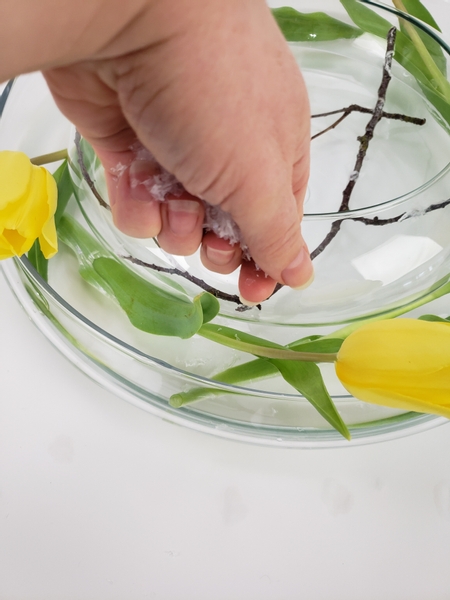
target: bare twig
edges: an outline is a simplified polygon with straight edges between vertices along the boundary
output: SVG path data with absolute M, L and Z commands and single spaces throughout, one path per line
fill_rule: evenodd
M 366 126 L 364 134 L 357 139 L 360 143 L 353 171 L 346 187 L 343 192 L 341 204 L 339 208 L 339 212 L 345 212 L 349 210 L 349 204 L 351 196 L 362 167 L 370 142 L 373 137 L 375 128 L 383 116 L 383 110 L 386 98 L 387 89 L 391 79 L 391 68 L 396 36 L 396 28 L 392 27 L 389 31 L 387 37 L 387 46 L 386 50 L 381 83 L 378 90 L 378 98 L 372 116 Z M 325 249 L 338 233 L 342 224 L 342 220 L 337 220 L 332 223 L 330 231 L 324 239 L 319 245 L 311 254 L 312 261 Z
M 170 275 L 176 275 L 184 278 L 219 299 L 236 303 L 241 311 L 247 310 L 249 307 L 243 304 L 240 299 L 239 296 L 226 293 L 211 286 L 201 279 L 190 274 L 189 272 L 176 268 L 163 267 L 152 263 L 148 263 L 132 256 L 121 256 L 126 260 L 143 267 L 149 268 L 155 271 L 164 273 Z M 256 308 L 261 309 L 261 305 L 258 304 Z
M 387 225 L 412 218 L 438 210 L 445 208 L 450 205 L 450 199 L 434 204 L 430 205 L 424 209 L 416 211 L 405 212 L 394 217 L 389 218 L 385 219 L 380 219 L 379 217 L 375 217 L 371 219 L 364 217 L 353 217 L 349 219 L 351 220 L 364 223 L 365 225 L 378 226 L 382 226 Z
M 84 160 L 84 155 L 83 150 L 81 144 L 81 136 L 77 130 L 75 136 L 75 144 L 77 152 L 77 161 L 79 165 L 82 175 L 89 187 L 101 206 L 109 211 L 110 209 L 109 205 L 105 201 L 97 190 L 94 183 L 89 174 L 85 165 Z
M 353 104 L 344 108 L 322 113 L 311 115 L 311 119 L 320 118 L 337 114 L 343 113 L 338 119 L 325 129 L 317 133 L 310 138 L 313 140 L 336 127 L 347 117 L 354 112 L 357 112 L 367 114 L 373 114 L 375 110 L 355 104 Z M 393 113 L 382 111 L 382 118 L 387 118 L 393 120 L 398 120 L 407 123 L 416 124 L 414 125 L 422 126 L 426 123 L 426 119 L 409 116 L 401 113 Z

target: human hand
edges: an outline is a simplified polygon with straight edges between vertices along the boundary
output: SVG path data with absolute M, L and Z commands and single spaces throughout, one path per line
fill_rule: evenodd
M 135 237 L 157 237 L 161 246 L 170 253 L 188 255 L 202 245 L 201 258 L 206 267 L 219 273 L 230 273 L 242 263 L 239 280 L 240 295 L 246 303 L 258 303 L 269 296 L 278 282 L 294 287 L 302 286 L 312 278 L 312 264 L 300 231 L 302 205 L 309 173 L 309 105 L 301 74 L 264 1 L 220 0 L 149 0 L 143 10 L 119 34 L 81 60 L 46 70 L 44 74 L 59 107 L 93 146 L 105 167 L 114 221 L 119 229 Z M 204 204 L 199 198 L 228 212 L 238 225 L 253 261 L 243 260 L 239 244 L 231 245 L 211 232 L 203 235 Z M 162 203 L 152 198 L 147 184 L 159 167 L 136 149 L 141 144 L 149 150 L 159 163 L 184 186 L 181 195 L 172 194 Z

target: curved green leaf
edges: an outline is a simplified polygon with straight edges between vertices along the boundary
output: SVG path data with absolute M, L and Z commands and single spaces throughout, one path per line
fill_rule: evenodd
M 315 363 L 298 362 L 274 359 L 268 359 L 279 371 L 283 378 L 306 398 L 326 420 L 330 424 L 348 440 L 351 438 L 349 431 L 338 412 L 325 386 L 321 372 L 319 368 Z
M 327 41 L 344 38 L 355 38 L 362 34 L 361 30 L 336 19 L 322 12 L 306 13 L 301 13 L 290 7 L 274 8 L 272 13 L 287 41 L 294 42 L 317 41 Z
M 365 32 L 381 37 L 386 38 L 388 31 L 392 27 L 391 23 L 366 6 L 355 0 L 339 0 L 355 24 Z
M 203 323 L 203 314 L 201 300 L 199 296 L 192 302 L 188 299 L 184 300 L 174 296 L 155 286 L 113 258 L 101 257 L 93 259 L 93 267 L 95 271 L 103 280 L 105 285 L 111 290 L 121 307 L 126 313 L 131 323 L 136 327 L 146 332 L 158 335 L 175 336 L 185 339 L 191 337 L 199 330 Z
M 45 281 L 48 281 L 48 260 L 42 252 L 38 239 L 36 239 L 27 254 L 29 261 L 39 274 Z
M 258 358 L 246 363 L 232 367 L 215 375 L 212 379 L 223 383 L 236 384 L 241 382 L 254 380 L 270 376 L 276 374 L 276 370 L 266 359 Z M 289 349 L 317 353 L 337 353 L 343 343 L 343 339 L 335 338 L 321 338 L 321 336 L 313 336 L 304 338 L 286 346 Z
M 57 227 L 70 199 L 74 193 L 74 186 L 71 178 L 67 159 L 63 161 L 63 162 L 53 174 L 53 176 L 56 182 L 58 191 L 58 195 L 57 208 L 55 214 L 55 223 Z
M 402 31 L 397 31 L 394 59 L 416 78 L 426 97 L 433 105 L 446 123 L 450 125 L 450 107 L 447 96 L 450 96 L 450 86 L 446 79 L 446 62 L 445 57 L 438 43 L 420 30 L 416 29 L 417 33 L 424 43 L 431 59 L 430 66 L 434 60 L 436 68 L 432 69 L 436 72 L 431 72 L 409 35 L 405 34 L 406 29 L 402 27 Z M 366 32 L 385 39 L 391 26 L 390 22 L 380 16 L 373 10 L 354 0 L 339 0 L 356 25 Z M 418 7 L 417 3 L 413 7 L 415 11 Z M 430 14 L 431 19 L 427 17 L 428 21 L 433 20 Z M 422 15 L 424 11 L 419 11 Z
M 279 371 L 271 362 L 264 358 L 258 358 L 220 372 L 213 376 L 212 380 L 222 383 L 233 384 L 239 384 L 245 382 L 251 382 L 259 379 L 276 375 Z M 302 350 L 314 352 L 337 353 L 344 340 L 340 338 L 321 338 L 321 336 L 313 335 L 301 339 L 289 344 L 286 348 Z M 214 388 L 195 388 L 191 390 L 177 394 L 174 406 L 179 406 L 200 400 L 216 394 Z
M 436 322 L 440 322 L 450 324 L 450 317 L 446 318 L 443 318 L 435 315 L 427 314 L 428 315 L 423 315 L 418 317 L 419 320 L 429 321 Z
M 339 431 L 345 438 L 350 439 L 350 435 L 326 389 L 320 370 L 315 363 L 267 358 L 260 358 L 216 374 L 212 379 L 223 383 L 234 384 L 280 373 L 283 378 L 303 395 L 333 427 Z M 240 342 L 273 348 L 281 348 L 318 353 L 334 353 L 338 351 L 342 343 L 342 339 L 336 338 L 322 338 L 315 336 L 304 338 L 285 347 L 257 337 L 227 327 L 211 324 L 198 331 L 202 335 L 207 331 L 206 337 L 211 339 L 217 336 L 222 336 L 234 342 Z M 190 403 L 223 394 L 223 391 L 210 388 L 195 388 L 186 392 L 181 392 L 172 396 L 169 403 L 176 408 Z
M 403 0 L 403 3 L 408 13 L 414 16 L 435 29 L 440 32 L 441 30 L 431 14 L 428 10 L 422 3 L 420 0 Z
M 216 297 L 211 294 L 207 292 L 204 292 L 198 296 L 202 307 L 203 315 L 203 324 L 208 323 L 216 317 L 219 312 L 220 308 L 220 304 Z
M 226 326 L 210 323 L 204 325 L 199 333 L 205 337 L 219 341 L 219 339 L 223 339 L 225 344 L 226 340 L 231 340 L 230 347 L 235 347 L 237 350 L 240 343 L 252 345 L 256 347 L 272 348 L 277 349 L 284 349 L 284 347 L 268 340 Z
M 444 53 L 440 44 L 428 34 L 417 27 L 414 28 L 424 44 L 439 70 L 445 76 L 447 72 L 447 62 Z M 440 32 L 439 27 L 429 12 L 419 0 L 403 0 L 403 4 L 409 14 L 423 21 Z M 404 22 L 400 19 L 400 27 L 402 32 L 409 38 L 408 30 Z
M 73 251 L 77 258 L 79 266 L 79 272 L 83 279 L 104 293 L 112 294 L 108 288 L 106 291 L 103 279 L 96 273 L 92 266 L 92 262 L 94 257 L 109 255 L 105 248 L 91 235 L 72 217 L 65 215 L 60 220 L 57 229 L 58 235 L 58 239 L 65 244 Z
M 231 392 L 225 392 L 224 390 L 205 387 L 206 388 L 194 388 L 190 391 L 177 393 L 172 395 L 169 400 L 169 405 L 175 408 L 179 408 L 187 404 L 198 401 L 203 400 L 211 399 L 212 397 L 221 396 L 225 394 L 225 393 L 229 394 Z
M 91 235 L 72 217 L 65 216 L 61 219 L 58 229 L 59 238 L 74 251 L 78 259 L 80 273 L 85 280 L 116 300 L 125 312 L 134 326 L 149 333 L 187 338 L 195 334 L 203 323 L 203 305 L 210 316 L 214 313 L 216 299 L 211 300 L 206 294 L 201 294 L 191 302 L 187 295 L 173 294 L 160 288 L 148 281 L 120 262 Z

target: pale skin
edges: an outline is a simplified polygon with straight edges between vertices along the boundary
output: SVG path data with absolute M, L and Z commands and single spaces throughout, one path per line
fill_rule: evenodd
M 76 3 L 71 0 L 0 0 L 0 56 L 0 82 L 24 72 L 41 70 L 61 111 L 72 121 L 97 152 L 105 167 L 115 225 L 127 234 L 144 238 L 157 236 L 160 245 L 169 252 L 188 256 L 200 246 L 202 261 L 209 270 L 227 274 L 241 266 L 239 280 L 240 297 L 248 304 L 261 302 L 271 294 L 277 282 L 299 289 L 312 280 L 313 268 L 301 232 L 302 207 L 309 173 L 309 104 L 301 73 L 263 0 L 87 0 Z M 210 233 L 203 235 L 203 205 L 200 198 L 229 212 L 240 228 L 254 261 L 243 261 L 241 249 Z M 136 160 L 136 141 L 148 148 L 158 162 L 182 183 L 187 192 L 161 203 L 153 199 L 144 186 L 135 183 L 147 179 L 155 167 L 146 160 Z M 125 174 L 117 180 L 115 168 L 119 164 L 126 167 Z

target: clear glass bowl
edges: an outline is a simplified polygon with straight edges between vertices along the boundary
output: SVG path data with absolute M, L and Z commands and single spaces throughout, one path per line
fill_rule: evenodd
M 360 136 L 370 115 L 353 112 L 338 126 L 313 141 L 311 178 L 305 208 L 304 234 L 312 251 L 325 237 L 334 223 L 342 220 L 338 236 L 315 258 L 316 281 L 302 293 L 283 288 L 259 309 L 239 312 L 233 302 L 221 301 L 221 313 L 214 321 L 285 345 L 306 335 L 329 333 L 335 324 L 353 321 L 368 313 L 381 313 L 394 306 L 402 306 L 433 288 L 449 270 L 448 208 L 430 208 L 447 201 L 450 147 L 448 127 L 434 105 L 427 99 L 413 75 L 394 62 L 385 110 L 427 119 L 423 126 L 386 118 L 379 123 L 351 201 L 351 209 L 344 214 L 337 212 L 343 191 L 352 175 Z M 132 327 L 121 309 L 80 278 L 75 256 L 63 244 L 57 256 L 51 260 L 48 284 L 37 274 L 26 258 L 5 262 L 2 268 L 14 293 L 37 326 L 76 365 L 112 392 L 170 421 L 228 438 L 287 447 L 321 447 L 348 446 L 348 442 L 327 424 L 312 406 L 279 377 L 251 380 L 235 386 L 211 380 L 216 372 L 248 361 L 248 356 L 197 336 L 184 340 L 147 334 Z M 109 211 L 99 204 L 77 168 L 72 128 L 58 112 L 39 74 L 20 78 L 12 88 L 0 124 L 0 149 L 21 149 L 31 157 L 69 146 L 73 176 L 77 181 L 78 206 L 69 209 L 108 248 L 119 257 L 128 253 L 145 262 L 182 269 L 224 292 L 236 293 L 236 278 L 212 274 L 203 269 L 198 257 L 175 257 L 164 254 L 152 240 L 134 240 L 119 233 L 112 224 Z M 327 112 L 355 104 L 374 107 L 381 78 L 386 42 L 367 33 L 354 39 L 292 43 L 292 50 L 301 65 L 309 89 L 313 114 Z M 330 364 L 320 367 L 334 402 L 352 434 L 352 444 L 392 439 L 444 423 L 446 419 L 374 406 L 357 401 L 341 387 Z M 338 0 L 298 2 L 296 7 L 303 12 L 322 10 L 346 22 L 350 22 Z M 176 409 L 168 403 L 173 394 L 199 387 L 211 390 L 204 400 Z M 95 158 L 85 164 L 101 196 L 107 201 L 102 170 Z M 313 118 L 313 134 L 329 126 L 337 116 Z M 132 266 L 140 275 L 160 285 L 165 285 L 158 274 L 148 269 Z M 201 290 L 181 275 L 177 282 L 193 297 Z M 395 12 L 379 7 L 375 10 L 395 23 Z M 375 222 L 387 219 L 393 221 L 384 225 Z M 438 41 L 447 56 L 447 45 Z
M 426 120 L 422 126 L 392 118 L 383 118 L 377 126 L 350 198 L 347 212 L 338 212 L 344 192 L 355 173 L 355 163 L 360 144 L 358 140 L 372 115 L 354 111 L 342 123 L 312 141 L 311 174 L 304 208 L 303 235 L 314 258 L 315 280 L 311 286 L 300 292 L 283 287 L 259 308 L 243 312 L 236 311 L 236 303 L 223 301 L 221 312 L 228 317 L 245 321 L 281 325 L 323 325 L 349 322 L 369 313 L 382 314 L 387 308 L 406 304 L 440 282 L 450 269 L 450 212 L 444 209 L 450 187 L 450 126 L 440 115 L 412 74 L 394 59 L 383 111 Z M 368 33 L 353 39 L 292 43 L 291 48 L 304 75 L 310 98 L 313 136 L 330 126 L 342 113 L 320 116 L 355 104 L 369 109 L 375 106 L 382 77 L 387 40 Z M 204 268 L 197 253 L 188 257 L 174 257 L 163 252 L 153 240 L 136 240 L 121 234 L 113 225 L 109 211 L 101 207 L 84 180 L 80 177 L 78 198 L 82 210 L 92 227 L 117 254 L 130 254 L 147 263 L 185 271 L 221 291 L 233 295 L 237 293 L 237 272 L 230 275 L 215 274 Z M 329 2 L 297 2 L 298 9 L 305 12 L 322 10 L 342 21 L 350 22 L 339 0 Z M 87 162 L 87 169 L 101 196 L 107 201 L 102 167 L 97 161 Z M 195 295 L 199 288 L 178 277 L 179 282 Z M 323 242 L 334 226 L 340 230 L 329 243 Z M 396 18 L 385 10 L 378 9 L 378 13 L 394 23 Z M 71 154 L 76 171 L 78 158 L 72 141 Z M 442 42 L 442 52 L 447 54 L 447 46 Z

